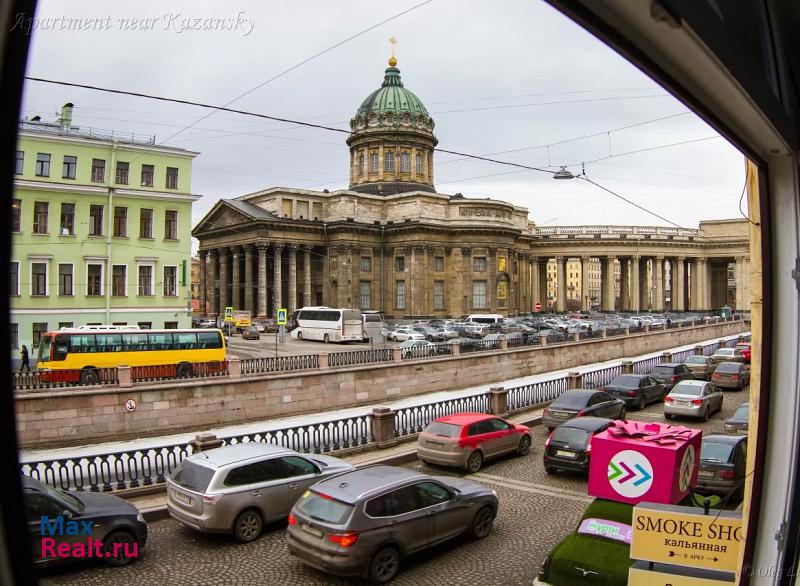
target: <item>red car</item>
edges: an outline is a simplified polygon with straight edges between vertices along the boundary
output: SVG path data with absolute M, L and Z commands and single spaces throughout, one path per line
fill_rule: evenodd
M 470 473 L 479 472 L 485 460 L 509 453 L 515 453 L 522 456 L 528 454 L 531 444 L 531 436 L 530 429 L 523 425 L 514 424 L 492 415 L 468 412 L 441 417 L 431 422 L 420 435 L 418 441 L 417 456 L 423 462 L 463 468 Z
M 735 348 L 741 351 L 748 365 L 751 361 L 751 343 L 738 343 Z

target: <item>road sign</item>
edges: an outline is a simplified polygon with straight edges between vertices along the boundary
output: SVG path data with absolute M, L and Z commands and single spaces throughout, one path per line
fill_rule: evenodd
M 735 572 L 738 567 L 739 550 L 742 538 L 741 512 L 727 511 L 713 511 L 707 516 L 702 510 L 692 507 L 649 504 L 640 504 L 633 509 L 633 538 L 631 546 L 630 557 L 634 559 L 729 572 Z
M 638 561 L 629 569 L 628 586 L 732 586 L 735 582 L 735 573 L 722 572 L 657 564 L 650 570 L 648 562 Z
M 132 399 L 128 399 L 125 404 L 125 407 L 126 411 L 131 412 L 135 411 L 136 407 L 136 401 Z
M 535 306 L 535 310 L 538 312 L 541 311 L 542 307 L 542 305 L 540 302 L 536 302 Z
M 234 320 L 234 308 L 231 306 L 227 307 L 225 307 L 225 314 L 224 321 L 229 322 L 233 322 Z
M 277 311 L 277 325 L 282 326 L 287 325 L 287 308 L 279 308 Z

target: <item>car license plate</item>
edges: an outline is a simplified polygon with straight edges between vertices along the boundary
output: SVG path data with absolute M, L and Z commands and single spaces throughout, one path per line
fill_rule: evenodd
M 675 400 L 674 403 L 677 406 L 685 406 L 689 404 L 688 401 L 685 401 Z
M 562 450 L 557 450 L 555 455 L 570 458 L 574 458 L 578 455 L 574 452 Z
M 188 505 L 192 505 L 192 498 L 179 492 L 175 491 L 174 490 L 173 495 L 175 499 Z
M 568 412 L 558 411 L 551 411 L 551 415 L 558 418 L 563 418 L 568 416 Z
M 701 477 L 707 478 L 714 477 L 714 475 L 715 475 L 713 471 L 710 471 L 700 470 L 698 474 L 700 478 Z
M 444 447 L 444 443 L 427 440 L 426 443 L 429 446 L 440 447 Z
M 305 524 L 301 524 L 301 529 L 305 532 L 318 538 L 321 538 L 323 535 L 323 530 L 319 528 L 314 527 Z

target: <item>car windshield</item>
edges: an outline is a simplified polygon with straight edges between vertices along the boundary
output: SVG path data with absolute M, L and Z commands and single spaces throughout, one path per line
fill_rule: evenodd
M 208 486 L 213 476 L 215 471 L 210 468 L 196 464 L 190 460 L 185 460 L 173 473 L 171 478 L 173 482 L 187 489 L 198 492 L 204 492 Z
M 691 356 L 693 357 L 689 357 L 686 361 L 687 364 L 705 364 L 706 362 L 706 358 L 701 356 Z
M 717 462 L 728 462 L 733 448 L 733 444 L 713 441 L 707 441 L 703 440 L 701 447 L 701 460 Z
M 560 426 L 553 432 L 552 441 L 557 441 L 572 445 L 587 445 L 587 439 L 591 434 L 590 430 L 572 427 L 567 427 L 563 426 Z
M 737 363 L 722 363 L 717 367 L 715 372 L 720 373 L 738 373 L 741 366 Z
M 670 394 L 693 395 L 700 395 L 702 389 L 701 385 L 684 384 L 678 383 L 672 390 Z
M 76 497 L 66 492 L 42 483 L 43 490 L 52 498 L 62 503 L 66 504 L 73 509 L 79 511 L 84 511 L 84 504 Z
M 572 393 L 566 392 L 556 399 L 550 406 L 552 408 L 556 408 L 579 409 L 585 407 L 589 399 L 590 395 L 582 393 Z
M 460 426 L 453 424 L 441 422 L 433 422 L 425 429 L 425 433 L 437 435 L 450 438 L 459 436 L 461 428 Z
M 343 524 L 350 516 L 354 508 L 352 505 L 339 501 L 335 500 L 328 496 L 308 489 L 298 502 L 298 510 L 309 516 L 313 519 L 338 525 Z
M 657 366 L 652 370 L 651 374 L 655 376 L 671 376 L 674 372 L 674 367 L 664 366 Z
M 716 355 L 723 356 L 729 356 L 734 354 L 734 349 L 726 348 L 721 349 L 717 350 Z
M 751 347 L 747 344 L 740 344 L 736 346 L 736 349 L 743 350 L 749 350 L 750 348 Z
M 640 377 L 632 375 L 620 375 L 612 381 L 610 386 L 628 388 L 638 388 L 640 379 Z
M 749 404 L 744 404 L 737 409 L 731 419 L 746 421 L 749 419 Z

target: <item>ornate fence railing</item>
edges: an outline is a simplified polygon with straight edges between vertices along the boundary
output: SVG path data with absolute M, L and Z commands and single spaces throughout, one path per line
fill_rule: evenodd
M 118 383 L 118 368 L 95 368 L 85 370 L 75 369 L 48 371 L 40 371 L 12 372 L 12 385 L 15 390 L 31 390 L 80 386 L 89 386 L 113 384 Z
M 256 374 L 280 372 L 286 372 L 299 370 L 319 368 L 319 355 L 293 355 L 247 359 L 240 360 L 242 374 Z
M 392 352 L 391 348 L 385 348 L 381 349 L 375 349 L 338 352 L 328 354 L 328 365 L 331 367 L 338 367 L 383 362 L 387 362 L 392 360 Z
M 663 363 L 663 356 L 656 356 L 649 358 L 640 360 L 633 363 L 633 372 L 637 374 L 646 374 L 650 372 L 655 365 Z
M 219 361 L 217 362 L 209 362 L 190 364 L 168 365 L 135 366 L 130 369 L 132 382 L 154 382 L 179 378 L 203 378 L 223 376 L 228 374 L 227 361 Z
M 395 411 L 395 436 L 400 437 L 420 432 L 434 419 L 455 413 L 467 411 L 489 413 L 489 393 L 470 396 L 433 403 L 401 408 Z
M 623 373 L 623 367 L 621 363 L 610 367 L 583 373 L 582 378 L 582 386 L 585 388 L 597 388 L 611 383 L 615 377 Z
M 508 389 L 507 400 L 508 410 L 512 412 L 528 408 L 548 402 L 553 400 L 569 388 L 569 381 L 568 377 L 561 377 L 561 378 L 518 386 Z

